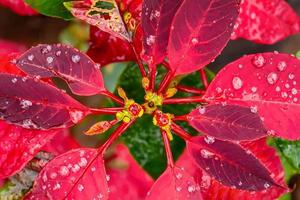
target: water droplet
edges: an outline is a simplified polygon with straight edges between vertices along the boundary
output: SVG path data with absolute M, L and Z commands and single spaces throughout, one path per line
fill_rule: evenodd
M 50 174 L 50 178 L 53 179 L 55 179 L 57 177 L 57 173 L 53 172 Z
M 240 63 L 238 66 L 239 69 L 242 69 L 243 67 L 242 63 L 241 65 Z
M 264 57 L 260 54 L 259 55 L 255 55 L 252 60 L 252 63 L 255 67 L 260 68 L 261 68 L 265 65 L 266 61 Z
M 62 52 L 61 51 L 57 51 L 55 54 L 56 56 L 60 56 Z
M 33 54 L 29 54 L 31 55 L 27 55 L 29 56 L 27 57 L 29 61 L 33 61 L 34 57 L 34 55 Z
M 195 44 L 194 45 L 198 43 L 199 42 L 197 38 L 192 38 L 191 42 L 193 43 L 191 44 Z
M 201 149 L 201 156 L 204 158 L 209 158 L 213 156 L 214 154 L 211 152 L 205 149 Z
M 272 72 L 268 74 L 267 78 L 267 82 L 272 85 L 276 83 L 278 79 L 278 77 L 277 73 L 273 72 Z
M 77 172 L 80 170 L 80 166 L 77 164 L 76 164 L 71 168 L 72 172 L 76 173 Z
M 96 167 L 91 167 L 91 171 L 93 172 L 96 171 Z
M 196 190 L 195 186 L 191 185 L 189 186 L 188 187 L 188 192 L 191 193 L 195 192 Z
M 83 112 L 78 110 L 73 110 L 75 111 L 71 111 L 69 112 L 72 122 L 76 124 L 77 123 L 83 118 L 84 114 Z
M 251 90 L 253 93 L 257 92 L 257 87 L 252 87 Z
M 28 100 L 21 100 L 20 104 L 22 109 L 28 109 L 31 105 L 32 107 L 32 102 Z
M 79 166 L 84 167 L 87 165 L 87 161 L 86 158 L 83 157 L 80 159 Z
M 216 91 L 218 94 L 222 93 L 223 89 L 222 91 L 222 88 L 218 87 L 217 86 Z
M 287 67 L 287 66 L 286 62 L 282 61 L 278 63 L 277 68 L 279 71 L 284 71 Z
M 106 180 L 109 181 L 110 181 L 110 176 L 108 175 L 106 175 Z
M 46 59 L 48 64 L 51 64 L 53 61 L 54 60 L 53 57 L 47 57 L 47 59 Z
M 77 186 L 78 190 L 78 191 L 82 192 L 84 190 L 84 186 L 82 184 L 78 184 L 78 188 Z
M 294 87 L 291 91 L 293 95 L 296 95 L 298 92 L 299 91 L 295 88 Z
M 155 42 L 155 36 L 153 35 L 148 35 L 150 36 L 146 38 L 146 43 L 148 46 L 152 46 Z
M 232 81 L 233 88 L 237 90 L 242 88 L 243 84 L 243 81 L 238 77 L 234 77 Z
M 240 180 L 238 184 L 240 187 L 242 184 L 242 182 Z
M 179 192 L 183 189 L 179 186 L 177 188 L 176 186 L 176 191 Z
M 278 86 L 276 86 L 275 90 L 276 92 L 280 92 L 281 90 L 282 89 Z
M 252 113 L 257 113 L 258 109 L 257 110 L 257 106 L 251 106 L 250 109 Z
M 62 186 L 58 183 L 56 183 L 53 188 L 54 191 L 60 189 L 61 187 Z
M 285 92 L 282 92 L 281 94 L 282 98 L 286 99 L 288 96 L 289 95 Z
M 199 110 L 199 113 L 203 115 L 204 113 L 205 115 L 206 109 L 206 108 L 202 106 L 200 106 L 198 110 Z
M 206 136 L 205 138 L 204 136 L 204 141 L 208 144 L 213 144 L 215 142 L 215 138 L 210 136 Z
M 264 188 L 268 189 L 270 186 L 270 184 L 269 183 L 265 183 L 264 186 Z
M 69 175 L 69 171 L 68 167 L 65 166 L 61 166 L 59 172 L 60 175 L 63 176 L 68 176 Z
M 12 83 L 16 84 L 15 83 L 19 80 L 16 78 L 12 78 L 11 82 L 12 80 Z
M 285 85 L 285 88 L 289 89 L 290 87 L 290 86 L 287 82 Z
M 292 73 L 291 72 L 288 76 L 290 80 L 293 80 L 295 77 L 296 76 Z
M 78 55 L 73 55 L 71 59 L 72 59 L 72 62 L 77 63 L 80 61 L 81 57 Z
M 181 173 L 177 173 L 179 174 L 176 174 L 176 178 L 179 179 L 181 179 L 183 175 Z

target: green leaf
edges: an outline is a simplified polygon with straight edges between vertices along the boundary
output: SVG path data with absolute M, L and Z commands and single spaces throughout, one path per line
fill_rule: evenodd
M 122 139 L 127 145 L 132 155 L 137 161 L 152 177 L 157 178 L 164 170 L 166 166 L 166 158 L 161 135 L 159 128 L 153 125 L 152 116 L 146 115 L 136 121 L 134 125 L 123 134 Z M 135 64 L 126 69 L 119 80 L 118 86 L 122 87 L 126 92 L 128 97 L 133 99 L 139 103 L 144 103 L 144 97 L 145 93 L 141 85 L 141 76 L 138 68 Z M 178 115 L 184 114 L 189 112 L 197 105 L 171 105 L 163 106 L 163 111 Z M 172 152 L 175 160 L 180 156 L 185 146 L 185 142 L 175 135 L 174 134 L 174 139 L 171 143 Z M 182 79 L 182 83 L 188 86 L 199 87 L 203 86 L 200 80 L 199 74 L 195 73 Z M 160 67 L 158 69 L 158 74 L 156 80 L 156 85 L 158 85 L 162 80 L 166 72 L 164 68 Z M 180 123 L 187 131 L 193 134 L 197 133 L 185 123 Z M 188 94 L 179 92 L 176 96 L 181 97 L 188 96 Z M 209 73 L 210 80 L 214 76 L 213 73 Z
M 66 20 L 69 20 L 73 18 L 72 14 L 70 13 L 64 5 L 64 2 L 67 2 L 71 0 L 25 0 L 27 4 L 28 4 L 37 11 L 42 14 L 48 16 L 53 17 L 57 17 L 62 18 Z

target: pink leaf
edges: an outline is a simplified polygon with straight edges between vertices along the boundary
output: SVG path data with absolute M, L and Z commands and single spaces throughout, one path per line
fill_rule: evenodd
M 0 155 L 1 153 L 0 162 L 0 179 L 6 178 L 11 176 L 15 174 L 21 170 L 35 155 L 52 137 L 60 131 L 45 131 L 27 130 L 17 126 L 10 125 L 3 121 L 0 121 L 0 139 L 1 137 L 0 146 Z
M 71 47 L 59 44 L 55 45 L 40 45 L 32 48 L 19 57 L 17 62 L 17 66 L 29 75 L 43 78 L 52 77 L 56 76 L 62 78 L 67 81 L 73 93 L 86 96 L 98 94 L 105 91 L 104 83 L 102 75 L 97 66 L 89 57 L 75 49 Z
M 17 76 L 8 74 L 0 74 L 0 117 L 11 123 L 27 128 L 36 129 L 44 129 L 68 127 L 77 123 L 88 114 L 87 108 L 66 94 L 55 87 L 39 80 L 28 77 Z
M 146 200 L 155 200 L 159 199 L 168 200 L 201 200 L 202 198 L 200 190 L 200 188 L 195 182 L 195 181 L 191 175 L 185 170 L 181 168 L 174 166 L 176 167 L 168 167 L 166 170 L 158 179 L 154 184 L 147 197 L 146 196 Z
M 188 0 L 184 0 L 181 6 L 178 10 L 173 20 L 170 35 L 168 49 L 168 56 L 171 68 L 174 71 L 175 75 L 191 73 L 202 68 L 211 62 L 214 58 L 218 56 L 229 40 L 235 22 L 238 15 L 238 5 L 236 0 L 208 0 L 202 1 Z
M 228 65 L 222 70 L 219 73 L 211 84 L 204 97 L 209 100 L 218 99 L 218 101 L 225 101 L 231 104 L 235 104 L 249 106 L 255 112 L 256 110 L 264 122 L 264 123 L 271 133 L 284 138 L 291 139 L 300 139 L 300 130 L 298 127 L 298 122 L 300 118 L 300 105 L 299 107 L 300 94 L 299 90 L 300 74 L 299 68 L 300 62 L 297 58 L 286 54 L 268 53 L 250 55 L 243 57 Z
M 241 3 L 241 11 L 235 26 L 235 31 L 232 36 L 232 39 L 243 38 L 256 42 L 266 44 L 273 44 L 289 36 L 300 32 L 300 19 L 286 1 L 282 0 L 274 0 L 270 1 L 266 0 L 243 0 Z
M 168 40 L 171 28 L 171 24 L 175 14 L 182 2 L 182 0 L 145 0 L 143 3 L 142 17 L 143 37 L 143 45 L 144 51 L 143 56 L 146 61 L 150 64 L 154 65 L 162 62 L 166 56 L 167 52 Z
M 187 118 L 190 125 L 198 131 L 210 136 L 215 137 L 222 140 L 252 140 L 257 139 L 263 137 L 267 135 L 267 131 L 264 126 L 260 118 L 257 114 L 252 112 L 250 108 L 241 106 L 233 105 L 227 105 L 217 104 L 198 108 L 194 110 L 189 114 Z
M 203 171 L 194 164 L 189 155 L 187 151 L 185 151 L 182 156 L 178 159 L 177 164 L 182 166 L 188 171 L 192 174 L 196 181 L 201 187 L 201 191 L 204 199 L 211 199 L 234 200 L 250 200 L 257 199 L 272 200 L 276 199 L 287 191 L 283 188 L 281 188 L 276 186 L 272 186 L 266 190 L 253 192 L 253 191 L 238 190 L 231 187 L 225 186 L 213 179 Z M 266 139 L 262 139 L 257 141 L 251 142 L 242 142 L 241 144 L 244 148 L 248 150 L 260 160 L 263 164 L 271 173 L 271 175 L 276 182 L 285 187 L 284 176 L 284 172 L 279 158 L 276 153 L 274 149 L 266 145 Z
M 26 47 L 22 45 L 12 42 L 4 40 L 1 40 L 0 38 L 0 55 L 3 56 L 1 55 L 6 55 L 12 53 L 17 53 L 22 52 L 26 50 Z
M 216 139 L 212 142 L 208 142 L 204 137 L 195 137 L 188 142 L 188 149 L 190 154 L 193 158 L 196 163 L 207 173 L 223 184 L 232 187 L 239 189 L 253 191 L 258 191 L 267 189 L 271 186 L 276 186 L 280 187 L 271 177 L 271 173 L 251 152 L 244 148 L 239 144 L 225 141 L 217 140 Z
M 96 149 L 84 148 L 80 148 L 69 151 L 53 159 L 43 168 L 35 182 L 33 190 L 24 199 L 37 199 L 41 200 L 56 199 L 99 199 L 108 200 L 108 189 L 103 159 L 97 155 L 98 153 Z M 96 155 L 96 159 L 94 159 Z
M 9 8 L 15 12 L 21 15 L 35 15 L 37 14 L 36 11 L 35 11 L 25 3 L 25 0 L 0 0 L 0 4 L 4 6 Z
M 108 164 L 107 174 L 109 175 L 109 180 L 108 182 L 110 191 L 109 196 L 109 200 L 140 200 L 145 199 L 146 195 L 153 183 L 152 179 L 138 164 L 133 158 L 125 145 L 118 145 L 115 149 L 115 158 L 111 161 L 112 165 Z M 113 163 L 121 163 L 122 167 L 113 166 Z

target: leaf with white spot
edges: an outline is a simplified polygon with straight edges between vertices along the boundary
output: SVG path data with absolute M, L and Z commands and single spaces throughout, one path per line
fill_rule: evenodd
M 240 13 L 235 26 L 235 30 L 232 35 L 232 39 L 242 38 L 259 43 L 266 44 L 273 44 L 291 35 L 296 34 L 300 32 L 300 18 L 297 14 L 287 2 L 283 0 L 242 0 L 241 3 Z
M 51 160 L 43 169 L 36 180 L 32 191 L 27 195 L 25 199 L 37 199 L 41 200 L 56 199 L 95 199 L 108 200 L 108 189 L 104 164 L 104 162 L 101 156 L 96 149 L 84 148 L 80 148 L 69 151 Z
M 269 133 L 292 140 L 300 139 L 300 130 L 298 126 L 300 117 L 300 67 L 300 60 L 288 54 L 270 53 L 264 53 L 245 56 L 229 64 L 223 68 L 212 82 L 206 93 L 204 98 L 210 101 L 223 101 L 231 104 L 235 104 L 249 107 L 257 112 L 263 121 L 265 126 L 269 131 Z
M 195 137 L 188 141 L 187 145 L 189 153 L 197 164 L 200 167 L 207 173 L 213 177 L 224 185 L 243 190 L 256 191 L 266 190 L 272 186 L 275 186 L 281 188 L 281 186 L 275 182 L 271 176 L 271 172 L 264 166 L 262 162 L 255 157 L 252 153 L 245 148 L 238 144 L 227 141 L 223 141 L 215 139 L 214 143 L 208 143 L 205 141 L 205 137 Z
M 233 26 L 238 16 L 238 5 L 236 0 L 207 0 L 203 1 L 195 0 L 184 0 L 176 13 L 172 23 L 168 46 L 168 56 L 171 69 L 176 75 L 191 73 L 200 69 L 211 62 L 214 58 L 218 56 L 226 45 L 229 40 L 233 30 Z
M 146 200 L 155 200 L 159 199 L 168 200 L 202 200 L 202 198 L 199 185 L 196 184 L 194 178 L 190 175 L 185 170 L 175 166 L 176 167 L 168 167 L 164 173 L 157 180 L 152 187 L 152 188 L 146 198 Z
M 247 107 L 236 105 L 228 105 L 216 104 L 214 105 L 210 105 L 194 109 L 187 117 L 189 124 L 193 127 L 198 131 L 203 133 L 209 136 L 215 137 L 222 140 L 233 140 L 237 141 L 244 140 L 253 140 L 267 136 L 268 133 L 264 126 L 262 121 L 255 111 Z
M 16 63 L 18 67 L 29 75 L 42 78 L 58 77 L 64 79 L 68 83 L 70 88 L 74 94 L 86 96 L 98 94 L 102 93 L 106 91 L 102 75 L 98 68 L 96 63 L 90 58 L 85 54 L 71 47 L 65 45 L 58 44 L 54 45 L 39 45 L 30 49 L 18 58 Z
M 10 123 L 18 125 L 28 129 L 39 129 L 44 130 L 48 129 L 70 127 L 82 120 L 89 112 L 87 108 L 62 91 L 47 83 L 30 77 L 25 77 L 0 73 L 0 118 L 1 118 Z
M 80 19 L 92 25 L 97 27 L 102 30 L 122 39 L 131 42 L 132 40 L 132 35 L 127 30 L 125 25 L 123 21 L 122 15 L 120 13 L 117 2 L 114 0 L 95 0 L 91 2 L 89 1 L 75 1 L 65 2 L 64 4 L 76 18 Z

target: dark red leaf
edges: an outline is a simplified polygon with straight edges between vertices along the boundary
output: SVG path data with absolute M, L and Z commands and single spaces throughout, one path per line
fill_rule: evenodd
M 198 70 L 211 62 L 215 57 L 219 55 L 229 40 L 233 29 L 234 24 L 238 15 L 238 6 L 236 0 L 207 0 L 203 1 L 189 0 L 184 0 L 177 12 L 172 23 L 168 48 L 168 56 L 171 68 L 176 75 L 189 73 Z
M 185 151 L 182 156 L 178 159 L 177 164 L 184 167 L 188 171 L 192 174 L 196 182 L 200 185 L 202 194 L 204 199 L 211 199 L 234 200 L 251 200 L 255 199 L 272 200 L 276 199 L 284 193 L 287 192 L 284 188 L 281 188 L 276 186 L 272 186 L 266 190 L 260 191 L 251 191 L 239 190 L 229 187 L 223 185 L 217 181 L 213 179 L 198 167 L 194 163 L 189 156 L 187 151 Z M 279 184 L 285 187 L 284 175 L 284 171 L 281 165 L 281 162 L 274 149 L 266 145 L 266 139 L 262 139 L 257 141 L 251 142 L 242 142 L 241 144 L 244 148 L 248 150 L 260 160 L 263 164 L 271 173 L 271 177 Z
M 232 39 L 243 38 L 256 42 L 266 44 L 273 44 L 289 36 L 300 32 L 300 19 L 286 1 L 282 0 L 274 0 L 270 1 L 266 0 L 242 0 L 241 3 L 241 8 L 239 17 L 235 26 L 235 30 L 232 36 Z
M 176 12 L 183 1 L 184 0 L 144 0 L 143 3 L 142 17 L 143 37 L 143 50 L 144 48 L 143 56 L 144 60 L 149 64 L 154 65 L 162 62 L 167 54 L 167 49 L 171 26 L 172 21 Z
M 285 54 L 269 53 L 250 55 L 243 57 L 228 65 L 219 73 L 211 84 L 204 97 L 209 100 L 216 99 L 219 101 L 225 101 L 231 104 L 236 104 L 251 107 L 252 111 L 257 111 L 270 133 L 288 139 L 300 139 L 300 130 L 298 127 L 298 122 L 300 118 L 300 108 L 299 104 L 300 100 L 299 84 L 300 80 L 300 60 L 292 56 Z
M 67 81 L 73 93 L 86 96 L 98 94 L 106 91 L 104 84 L 103 78 L 98 66 L 86 55 L 71 47 L 59 44 L 55 45 L 41 45 L 34 47 L 30 49 L 17 59 L 17 66 L 29 75 L 43 78 L 54 77 L 54 76 L 62 78 Z
M 249 108 L 241 106 L 233 105 L 226 105 L 218 104 L 214 105 L 209 105 L 204 107 L 200 107 L 192 111 L 188 116 L 188 123 L 198 131 L 203 133 L 209 136 L 215 137 L 222 140 L 252 140 L 264 137 L 268 134 L 259 116 Z
M 25 127 L 23 128 L 39 129 L 62 128 L 71 126 L 77 123 L 88 114 L 87 108 L 63 92 L 51 85 L 33 78 L 0 73 L 0 117 L 11 123 Z
M 103 159 L 99 155 L 94 161 L 94 159 L 97 154 L 97 149 L 82 148 L 80 149 L 75 149 L 65 153 L 53 159 L 43 168 L 35 182 L 33 190 L 24 199 L 37 199 L 41 200 L 56 199 L 101 199 L 105 200 L 108 199 L 108 188 L 106 180 L 106 176 Z
M 255 191 L 259 191 L 267 189 L 272 186 L 276 186 L 280 187 L 271 176 L 271 173 L 252 153 L 238 144 L 226 141 L 216 140 L 216 138 L 213 142 L 205 140 L 205 137 L 196 137 L 188 141 L 188 149 L 190 154 L 193 158 L 196 163 L 207 173 L 223 184 L 231 187 L 244 190 Z
M 118 145 L 115 149 L 115 158 L 108 163 L 107 173 L 109 176 L 109 180 L 108 182 L 110 191 L 109 196 L 111 200 L 140 200 L 145 199 L 147 193 L 151 187 L 153 183 L 153 179 L 142 169 L 130 154 L 130 153 L 125 145 Z
M 60 130 L 52 131 L 45 131 L 27 130 L 17 126 L 10 125 L 3 121 L 0 121 L 0 139 L 1 137 L 0 146 L 0 179 L 4 179 L 13 175 L 20 171 L 27 163 L 29 161 L 36 155 L 40 150 L 55 134 L 59 134 Z
M 0 4 L 11 9 L 15 12 L 21 15 L 35 15 L 37 14 L 36 11 L 35 11 L 25 3 L 25 0 L 0 0 Z
M 168 200 L 202 200 L 202 196 L 201 194 L 199 185 L 196 184 L 194 178 L 184 169 L 177 167 L 173 167 L 175 168 L 168 167 L 166 170 L 158 179 L 154 184 L 152 188 L 148 194 L 146 198 L 146 200 L 155 200 L 159 199 Z

